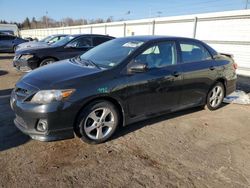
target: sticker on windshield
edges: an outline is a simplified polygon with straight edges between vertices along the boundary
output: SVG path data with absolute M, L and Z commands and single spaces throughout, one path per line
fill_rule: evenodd
M 109 63 L 110 68 L 111 67 L 115 66 L 115 63 Z
M 123 47 L 128 47 L 135 48 L 140 46 L 144 43 L 140 41 L 130 41 L 132 42 L 128 42 L 124 44 L 123 43 Z

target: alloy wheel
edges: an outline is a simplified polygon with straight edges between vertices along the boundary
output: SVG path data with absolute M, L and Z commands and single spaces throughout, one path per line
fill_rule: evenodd
M 224 89 L 219 85 L 217 85 L 212 89 L 209 100 L 209 105 L 210 103 L 211 107 L 215 108 L 219 106 L 221 103 L 223 99 L 224 95 Z
M 92 139 L 95 140 L 100 140 L 106 137 L 112 132 L 113 128 L 115 128 L 115 124 L 114 115 L 110 109 L 102 107 L 94 110 L 89 114 L 85 120 L 84 125 L 84 130 L 87 136 Z

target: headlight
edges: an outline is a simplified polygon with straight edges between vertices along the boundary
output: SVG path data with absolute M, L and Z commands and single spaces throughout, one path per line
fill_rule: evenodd
M 43 90 L 39 91 L 32 97 L 31 102 L 33 103 L 42 104 L 46 104 L 50 103 L 54 101 L 61 101 L 66 99 L 76 90 L 72 89 L 69 89 L 65 90 Z
M 27 60 L 34 57 L 34 55 L 30 54 L 24 54 L 26 55 L 21 55 L 20 59 Z

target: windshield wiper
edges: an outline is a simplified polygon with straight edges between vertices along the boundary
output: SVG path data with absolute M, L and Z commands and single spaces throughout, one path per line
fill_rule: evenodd
M 93 66 L 94 66 L 99 69 L 101 69 L 97 64 L 92 61 L 88 59 L 81 59 L 80 55 L 79 57 L 78 55 L 76 58 L 79 62 L 83 62 L 88 66 L 92 65 Z
M 77 56 L 72 59 L 75 59 L 80 62 L 81 60 L 80 56 Z
M 101 69 L 100 66 L 97 65 L 97 64 L 90 60 L 85 59 L 81 59 L 81 57 L 79 56 L 77 56 L 72 59 L 74 59 L 79 63 L 83 63 L 87 66 L 93 66 L 99 68 L 97 69 Z

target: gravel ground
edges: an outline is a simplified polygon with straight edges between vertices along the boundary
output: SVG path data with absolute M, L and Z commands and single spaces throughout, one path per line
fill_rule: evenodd
M 131 125 L 121 129 L 111 141 L 98 145 L 88 145 L 77 139 L 46 143 L 32 140 L 17 130 L 12 122 L 14 115 L 9 106 L 7 96 L 21 74 L 16 72 L 11 66 L 12 54 L 0 54 L 0 181 L 0 187 L 101 187 L 227 187 L 250 187 L 250 114 L 250 106 L 233 104 L 225 105 L 217 111 L 212 112 L 198 108 L 183 111 L 163 116 Z M 238 87 L 249 92 L 249 79 L 240 77 Z

